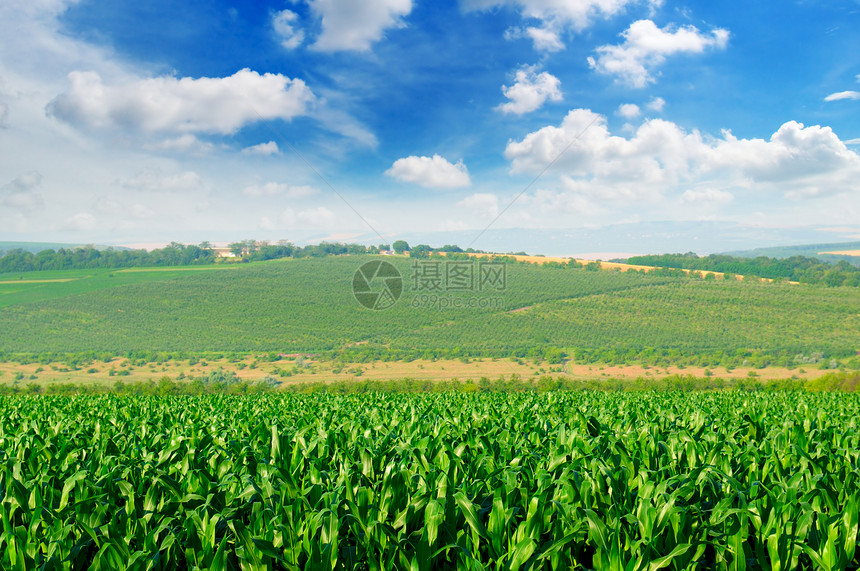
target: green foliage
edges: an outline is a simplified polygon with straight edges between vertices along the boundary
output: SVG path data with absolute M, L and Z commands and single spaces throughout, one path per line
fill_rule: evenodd
M 97 249 L 92 246 L 72 249 L 44 250 L 36 254 L 22 249 L 13 249 L 0 256 L 0 273 L 79 269 L 114 268 L 152 266 L 178 266 L 210 264 L 215 260 L 215 251 L 208 247 L 181 244 L 173 242 L 167 247 L 150 251 L 142 250 L 129 250 Z
M 414 246 L 409 249 L 409 253 L 410 257 L 415 258 L 428 258 L 433 250 L 429 245 L 425 244 L 419 244 Z
M 701 257 L 691 252 L 684 254 L 672 254 L 637 256 L 629 258 L 629 264 L 706 271 L 712 271 L 813 284 L 823 284 L 829 287 L 860 287 L 860 268 L 845 260 L 841 260 L 833 264 L 814 258 L 795 255 L 787 258 L 772 258 L 761 256 L 754 258 L 743 258 L 717 254 Z
M 473 394 L 363 395 L 150 396 L 0 397 L 0 436 L 6 461 L 0 467 L 0 566 L 4 569 L 479 569 L 841 569 L 857 567 L 860 437 L 860 395 L 786 392 L 741 393 L 483 393 L 478 383 Z

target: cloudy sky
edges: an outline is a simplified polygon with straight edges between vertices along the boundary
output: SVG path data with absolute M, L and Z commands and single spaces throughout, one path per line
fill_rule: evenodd
M 254 2 L 153 0 L 133 3 L 90 0 L 4 0 L 0 5 L 0 240 L 131 243 L 340 238 L 371 236 L 373 242 L 390 241 L 405 232 L 513 228 L 584 228 L 622 222 L 669 220 L 721 220 L 764 226 L 819 225 L 860 229 L 860 2 L 856 0 L 727 3 L 666 0 L 290 0 Z

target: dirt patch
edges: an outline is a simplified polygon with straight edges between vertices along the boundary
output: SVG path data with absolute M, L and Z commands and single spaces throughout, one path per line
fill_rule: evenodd
M 527 306 L 511 310 L 506 313 L 516 313 L 525 311 L 533 308 L 535 306 L 533 305 L 529 305 L 531 306 Z
M 424 360 L 359 363 L 345 363 L 315 360 L 311 358 L 287 359 L 271 362 L 250 357 L 238 362 L 231 362 L 225 359 L 199 361 L 192 364 L 188 361 L 170 361 L 159 364 L 134 365 L 124 358 L 116 358 L 107 363 L 94 362 L 73 370 L 63 363 L 21 365 L 17 363 L 0 362 L 0 384 L 14 384 L 23 388 L 32 383 L 44 386 L 57 383 L 69 383 L 87 385 L 112 385 L 118 382 L 156 382 L 164 376 L 177 380 L 205 376 L 214 370 L 221 369 L 228 373 L 236 373 L 241 380 L 255 382 L 269 374 L 285 384 L 309 382 L 374 381 L 409 379 L 433 381 L 511 378 L 533 379 L 545 376 L 579 379 L 622 378 L 662 378 L 669 375 L 707 376 L 705 367 L 651 367 L 638 365 L 564 364 L 535 363 L 525 359 Z M 810 365 L 810 369 L 790 369 L 782 367 L 771 367 L 763 369 L 739 368 L 729 371 L 722 367 L 710 368 L 711 375 L 718 378 L 737 379 L 749 377 L 751 372 L 759 379 L 782 379 L 791 378 L 816 379 L 825 373 Z

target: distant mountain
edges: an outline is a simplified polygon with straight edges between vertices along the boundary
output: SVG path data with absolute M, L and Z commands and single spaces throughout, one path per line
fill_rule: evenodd
M 848 232 L 843 235 L 822 227 L 779 228 L 744 225 L 733 222 L 703 221 L 674 222 L 673 221 L 617 224 L 598 228 L 506 229 L 489 229 L 478 237 L 480 230 L 407 233 L 396 237 L 406 240 L 410 245 L 423 244 L 438 246 L 449 244 L 496 252 L 524 252 L 554 256 L 573 256 L 604 259 L 619 258 L 640 254 L 683 253 L 691 250 L 701 255 L 766 247 L 777 247 L 787 244 L 820 243 L 823 236 L 846 239 L 854 237 Z M 379 237 L 367 235 L 350 240 L 374 245 L 379 242 Z
M 820 244 L 785 246 L 736 251 L 724 252 L 725 254 L 740 257 L 753 257 L 764 256 L 774 258 L 785 258 L 793 256 L 802 256 L 821 259 L 825 261 L 834 262 L 845 260 L 855 265 L 860 265 L 860 256 L 829 254 L 823 252 L 850 251 L 860 251 L 860 241 L 846 242 Z
M 87 244 L 54 243 L 46 242 L 26 242 L 0 241 L 0 254 L 16 249 L 20 249 L 34 253 L 49 249 L 57 250 L 61 248 L 68 249 L 79 248 L 89 246 L 102 250 L 111 247 L 116 250 L 125 250 L 129 248 L 118 246 L 111 246 Z

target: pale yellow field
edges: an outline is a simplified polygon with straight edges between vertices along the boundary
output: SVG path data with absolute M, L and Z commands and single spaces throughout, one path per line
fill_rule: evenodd
M 819 255 L 822 254 L 843 255 L 848 256 L 860 256 L 860 250 L 843 250 L 841 251 L 835 251 L 819 252 Z
M 57 279 L 52 279 L 30 280 L 0 280 L 0 284 L 24 284 L 47 283 L 54 283 L 67 282 L 74 281 L 81 278 L 59 278 Z
M 229 270 L 234 270 L 239 268 L 239 266 L 235 264 L 231 265 L 205 266 L 173 266 L 153 268 L 127 268 L 115 271 L 118 273 L 161 272 L 192 271 L 206 271 Z
M 539 264 L 552 262 L 565 264 L 573 260 L 584 265 L 595 262 L 597 260 L 591 260 L 566 257 L 532 256 L 514 255 L 505 255 L 520 261 Z M 599 261 L 601 269 L 618 269 L 622 271 L 637 270 L 652 271 L 656 267 L 613 262 Z M 684 273 L 693 273 L 701 275 L 709 273 L 714 274 L 715 277 L 722 278 L 724 274 L 720 272 L 710 272 L 684 269 Z M 490 254 L 470 253 L 469 256 L 480 257 L 491 257 L 496 254 Z M 740 281 L 744 276 L 736 276 Z M 763 281 L 773 281 L 767 279 L 762 278 Z

